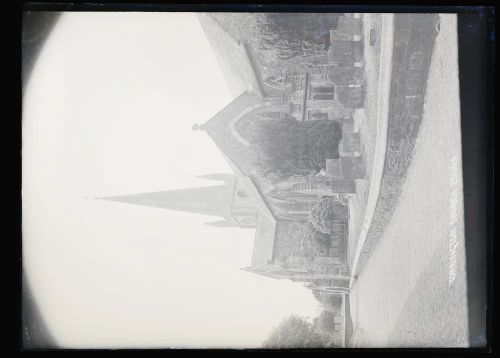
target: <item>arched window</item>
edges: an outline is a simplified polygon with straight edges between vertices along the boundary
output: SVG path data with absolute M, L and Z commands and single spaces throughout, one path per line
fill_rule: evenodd
M 333 100 L 334 98 L 334 91 L 335 91 L 334 87 L 320 86 L 322 87 L 311 87 L 309 93 L 309 97 L 310 99 L 319 100 Z
M 241 198 L 248 198 L 248 194 L 243 190 L 238 190 L 237 192 L 237 196 Z
M 319 110 L 309 110 L 307 119 L 310 120 L 324 120 L 328 119 L 328 112 Z
M 255 114 L 255 118 L 259 120 L 276 120 L 283 119 L 288 115 L 284 112 L 274 111 L 266 111 L 262 112 L 259 112 Z
M 285 88 L 286 86 L 286 78 L 284 75 L 274 76 L 276 75 L 268 77 L 267 77 L 264 82 L 268 85 L 274 88 L 281 89 Z

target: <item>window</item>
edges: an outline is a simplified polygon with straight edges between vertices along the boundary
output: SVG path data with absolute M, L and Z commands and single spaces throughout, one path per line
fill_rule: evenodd
M 268 77 L 265 79 L 265 83 L 270 86 L 276 88 L 281 89 L 285 87 L 286 87 L 286 79 L 284 75 L 281 75 L 277 76 L 272 76 Z
M 324 86 L 320 87 L 312 87 L 310 88 L 309 97 L 310 99 L 319 100 L 333 100 L 334 98 L 334 91 L 335 91 L 334 87 L 329 87 Z
M 317 110 L 309 110 L 308 113 L 308 120 L 327 120 L 328 118 L 328 112 Z
M 283 112 L 271 111 L 267 111 L 265 112 L 260 112 L 255 114 L 256 119 L 263 120 L 277 120 L 285 118 L 287 115 L 287 114 Z
M 241 198 L 248 198 L 248 194 L 243 190 L 238 190 L 237 192 L 237 196 Z

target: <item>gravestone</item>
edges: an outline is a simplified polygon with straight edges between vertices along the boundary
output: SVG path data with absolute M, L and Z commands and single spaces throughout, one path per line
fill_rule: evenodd
M 338 22 L 336 30 L 338 33 L 347 34 L 354 36 L 361 36 L 362 34 L 363 27 L 363 23 L 361 18 L 357 18 L 344 16 L 340 16 Z
M 327 185 L 330 190 L 335 193 L 349 194 L 353 194 L 356 193 L 356 188 L 355 181 L 352 179 L 344 179 L 332 178 L 328 181 Z
M 327 75 L 329 80 L 334 83 L 338 85 L 361 84 L 365 82 L 365 74 L 363 69 L 361 68 L 349 66 L 341 66 L 339 67 L 335 67 L 328 70 Z
M 366 175 L 365 163 L 362 157 L 340 157 L 341 164 L 342 178 L 347 179 L 364 179 Z
M 342 137 L 339 144 L 339 152 L 341 156 L 348 155 L 354 155 L 361 150 L 361 146 L 360 136 L 359 132 L 356 133 L 350 132 L 344 133 L 343 131 Z
M 326 159 L 326 172 L 330 177 L 335 178 L 341 179 L 342 177 L 341 168 L 341 164 L 340 159 Z
M 337 36 L 333 36 L 333 33 L 331 31 L 331 46 L 328 52 L 330 60 L 337 63 L 341 63 L 345 65 L 350 64 L 354 64 L 363 60 L 363 46 L 362 42 L 358 41 L 353 41 L 339 40 Z
M 349 133 L 353 133 L 354 131 L 354 122 L 353 118 L 347 118 L 341 120 L 341 129 L 342 135 Z
M 353 41 L 353 35 L 351 34 L 347 34 L 339 32 L 336 30 L 330 30 L 330 40 L 331 42 L 336 41 Z
M 362 157 L 342 157 L 338 159 L 326 159 L 326 174 L 333 178 L 346 180 L 352 179 L 365 179 L 366 171 L 364 161 Z
M 366 85 L 340 85 L 337 87 L 338 93 L 338 99 L 341 104 L 348 108 L 359 109 L 364 107 L 364 102 L 366 95 Z

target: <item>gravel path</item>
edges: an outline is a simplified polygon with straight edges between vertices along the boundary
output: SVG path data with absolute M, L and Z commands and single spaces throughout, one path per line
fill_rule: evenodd
M 365 218 L 365 212 L 370 185 L 370 176 L 373 165 L 374 159 L 375 144 L 377 133 L 378 94 L 380 61 L 380 39 L 382 23 L 381 20 L 381 14 L 363 14 L 364 67 L 366 78 L 367 88 L 364 108 L 355 111 L 354 116 L 355 129 L 360 132 L 362 147 L 362 157 L 364 158 L 367 171 L 367 175 L 366 179 L 356 180 L 356 195 L 352 197 L 350 204 L 350 219 L 352 222 L 353 230 L 349 244 L 348 260 L 350 267 L 353 261 L 362 225 Z M 372 28 L 379 37 L 372 47 L 369 43 L 370 38 L 369 33 Z
M 461 164 L 460 131 L 456 29 L 456 16 L 444 14 L 441 18 L 441 30 L 437 37 L 429 75 L 423 118 L 413 157 L 398 205 L 382 239 L 370 257 L 363 272 L 354 284 L 351 296 L 351 313 L 354 324 L 353 344 L 358 347 L 419 346 L 463 346 L 468 344 L 463 219 L 461 167 L 458 167 L 458 181 L 455 186 L 449 182 L 453 176 L 449 167 L 454 157 Z M 449 285 L 450 253 L 450 232 L 456 228 L 457 256 L 456 279 Z M 453 193 L 457 193 L 456 202 L 457 223 L 450 225 L 450 203 Z

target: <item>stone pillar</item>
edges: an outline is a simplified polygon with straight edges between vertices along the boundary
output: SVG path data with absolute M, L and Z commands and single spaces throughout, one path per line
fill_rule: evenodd
M 348 179 L 364 179 L 366 175 L 365 165 L 364 161 L 362 157 L 341 157 L 340 159 L 341 163 L 342 177 Z
M 350 34 L 341 33 L 336 30 L 330 30 L 330 41 L 353 41 L 353 36 L 354 35 Z
M 353 133 L 354 131 L 354 122 L 353 118 L 346 118 L 341 120 L 341 130 L 343 135 L 349 133 Z
M 348 132 L 343 132 L 342 137 L 339 144 L 339 152 L 341 156 L 352 156 L 357 155 L 360 151 L 361 147 L 360 136 L 359 131 L 358 133 Z
M 333 178 L 340 179 L 342 179 L 341 166 L 341 164 L 340 159 L 326 159 L 326 169 L 327 175 Z
M 337 67 L 333 67 L 327 70 L 327 76 L 328 80 L 338 85 L 348 85 L 352 84 L 357 85 L 365 83 L 365 74 L 363 69 L 357 67 L 349 66 L 341 66 Z
M 336 32 L 344 34 L 348 34 L 352 36 L 361 36 L 362 34 L 363 27 L 363 23 L 361 18 L 357 18 L 344 16 L 340 16 L 338 20 L 338 22 Z
M 326 159 L 326 171 L 329 176 L 333 178 L 340 179 L 364 179 L 366 174 L 365 166 L 364 161 L 362 157 L 342 157 L 338 159 Z
M 334 193 L 339 193 L 352 194 L 356 193 L 356 188 L 355 181 L 350 179 L 331 178 L 325 182 L 325 186 L 326 184 L 330 190 Z

